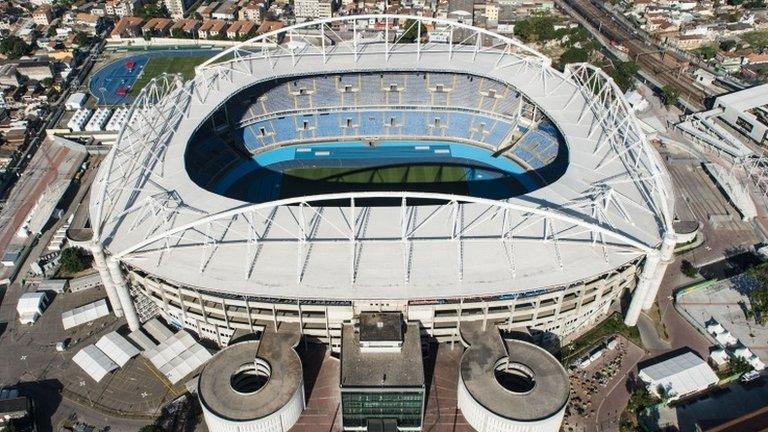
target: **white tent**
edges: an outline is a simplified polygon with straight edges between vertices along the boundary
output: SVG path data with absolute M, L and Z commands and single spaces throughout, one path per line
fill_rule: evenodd
M 175 384 L 209 360 L 212 356 L 205 347 L 197 343 L 191 335 L 185 331 L 180 331 L 158 345 L 156 348 L 145 351 L 144 354 L 160 372 L 164 374 L 172 384 Z
M 125 365 L 130 359 L 138 355 L 140 351 L 126 339 L 115 331 L 114 331 L 101 337 L 96 343 L 96 347 L 106 354 L 111 360 L 121 367 Z
M 639 371 L 639 376 L 648 386 L 648 390 L 658 395 L 660 387 L 664 388 L 667 394 L 674 399 L 703 390 L 719 381 L 715 373 L 706 362 L 691 352 L 687 352 L 644 368 Z
M 93 321 L 109 314 L 109 309 L 105 299 L 102 299 L 95 302 L 84 305 L 69 311 L 63 312 L 62 315 L 62 323 L 65 330 Z
M 163 324 L 156 318 L 153 318 L 145 323 L 143 327 L 156 341 L 160 343 L 172 337 L 173 333 Z
M 724 328 L 721 324 L 717 322 L 713 322 L 707 326 L 707 330 L 710 334 L 715 335 L 725 332 Z
M 88 345 L 73 356 L 73 361 L 79 366 L 92 378 L 97 382 L 101 381 L 109 372 L 118 369 L 118 365 L 113 362 L 108 356 L 94 345 Z
M 729 346 L 734 345 L 738 343 L 738 339 L 736 339 L 729 331 L 725 331 L 715 335 L 715 338 L 721 346 Z
M 47 295 L 43 292 L 29 292 L 21 295 L 17 305 L 17 311 L 19 315 L 19 319 L 22 324 L 32 324 L 40 317 L 47 306 Z

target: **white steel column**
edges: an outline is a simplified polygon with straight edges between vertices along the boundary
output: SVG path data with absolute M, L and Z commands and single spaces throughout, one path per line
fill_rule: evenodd
M 643 310 L 647 310 L 651 308 L 657 295 L 667 269 L 670 263 L 673 261 L 674 251 L 676 244 L 676 235 L 673 233 L 667 232 L 664 238 L 660 250 L 660 262 L 652 281 L 651 288 L 648 292 L 643 305 Z
M 109 272 L 105 255 L 103 250 L 100 244 L 93 242 L 90 246 L 91 253 L 94 259 L 94 265 L 100 276 L 110 303 L 115 315 L 118 317 L 123 317 L 123 309 L 116 290 L 115 285 Z
M 658 268 L 660 263 L 660 254 L 658 250 L 653 250 L 647 254 L 643 268 L 629 306 L 625 316 L 624 323 L 628 326 L 635 326 L 637 322 L 646 298 L 649 294 L 649 291 L 655 291 L 652 286 Z
M 122 306 L 124 313 L 130 329 L 132 331 L 139 330 L 140 324 L 134 305 L 130 296 L 129 290 L 121 269 L 119 265 L 119 261 L 110 257 L 107 261 L 107 266 L 112 277 L 118 297 Z

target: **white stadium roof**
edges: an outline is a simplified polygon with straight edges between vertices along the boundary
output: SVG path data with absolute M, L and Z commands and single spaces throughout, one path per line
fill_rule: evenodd
M 639 377 L 648 384 L 651 391 L 656 392 L 659 386 L 663 386 L 669 394 L 678 397 L 703 390 L 719 381 L 718 377 L 706 362 L 691 352 L 686 353 L 673 357 L 639 370 Z
M 175 384 L 209 360 L 212 356 L 207 349 L 195 341 L 193 337 L 185 331 L 180 331 L 161 343 L 155 348 L 145 351 L 144 354 L 157 369 L 173 384 Z
M 126 339 L 115 331 L 113 331 L 103 336 L 94 344 L 114 362 L 119 366 L 122 367 L 132 358 L 138 355 L 140 351 Z
M 105 298 L 94 302 L 90 303 L 62 313 L 62 323 L 65 330 L 96 320 L 109 314 L 109 309 Z
M 79 366 L 93 379 L 97 382 L 101 381 L 109 372 L 118 369 L 118 365 L 110 359 L 107 355 L 94 345 L 93 344 L 85 347 L 73 356 L 72 360 Z
M 456 296 L 496 295 L 562 285 L 595 277 L 639 258 L 658 247 L 664 235 L 671 230 L 672 193 L 670 179 L 616 85 L 605 73 L 586 64 L 569 65 L 563 73 L 552 68 L 548 59 L 518 41 L 451 21 L 414 17 L 379 15 L 334 18 L 290 27 L 258 37 L 230 49 L 198 68 L 196 78 L 185 83 L 165 77 L 153 83 L 138 97 L 132 114 L 140 119 L 125 128 L 96 178 L 90 202 L 94 233 L 114 257 L 145 272 L 176 283 L 238 295 L 319 299 L 411 299 Z M 254 84 L 279 77 L 325 73 L 406 71 L 470 73 L 511 85 L 544 112 L 565 137 L 570 159 L 566 172 L 558 181 L 525 195 L 499 201 L 452 195 L 399 192 L 360 192 L 296 198 L 254 205 L 222 196 L 197 186 L 187 173 L 184 156 L 187 144 L 199 125 L 225 101 Z M 409 18 L 423 21 L 455 43 L 394 43 L 387 30 L 366 35 L 367 43 L 344 39 L 330 27 L 342 24 L 361 34 L 358 23 L 380 20 L 388 30 L 393 21 Z M 401 206 L 356 208 L 353 199 L 388 197 L 402 202 Z M 446 205 L 410 205 L 415 199 L 445 199 Z M 319 207 L 318 200 L 335 198 L 348 204 L 338 207 Z M 462 41 L 452 40 L 455 29 L 468 36 Z M 282 38 L 303 44 L 275 45 Z M 323 43 L 327 37 L 342 38 L 333 45 Z M 309 220 L 316 224 L 311 230 L 304 224 Z

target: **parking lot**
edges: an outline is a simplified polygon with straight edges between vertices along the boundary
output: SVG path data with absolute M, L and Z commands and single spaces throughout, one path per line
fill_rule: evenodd
M 707 332 L 705 322 L 713 318 L 738 339 L 764 362 L 768 362 L 768 327 L 756 323 L 754 318 L 747 318 L 742 305 L 749 306 L 749 300 L 747 294 L 751 288 L 748 277 L 736 276 L 729 279 L 723 280 L 709 286 L 685 292 L 677 296 L 677 303 L 689 320 L 703 332 Z
M 85 346 L 96 342 L 101 335 L 120 328 L 124 322 L 111 315 L 81 326 L 65 331 L 61 321 L 61 312 L 107 297 L 102 287 L 75 293 L 58 294 L 39 320 L 31 326 L 18 324 L 15 307 L 22 290 L 20 284 L 13 284 L 0 305 L 0 321 L 7 323 L 7 327 L 0 337 L 3 348 L 0 352 L 0 386 L 10 386 L 23 383 L 24 392 L 33 396 L 38 407 L 37 417 L 41 430 L 56 429 L 57 424 L 74 412 L 80 413 L 80 406 L 105 414 L 122 418 L 139 420 L 143 423 L 154 417 L 162 406 L 182 392 L 181 388 L 171 388 L 169 383 L 141 356 L 131 360 L 122 368 L 106 376 L 101 382 L 97 383 L 71 360 L 72 356 Z M 55 343 L 68 340 L 69 345 L 65 352 L 56 352 Z M 119 425 L 111 430 L 132 430 L 132 428 L 121 429 Z

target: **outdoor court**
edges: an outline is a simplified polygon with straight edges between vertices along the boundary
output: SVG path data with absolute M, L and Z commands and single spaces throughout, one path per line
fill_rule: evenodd
M 194 50 L 172 51 L 159 51 L 145 52 L 121 58 L 110 63 L 95 72 L 90 79 L 89 86 L 90 93 L 98 100 L 98 104 L 111 106 L 131 104 L 140 91 L 151 79 L 164 73 L 179 73 L 189 79 L 194 73 L 194 67 L 219 51 L 204 49 L 196 49 Z

